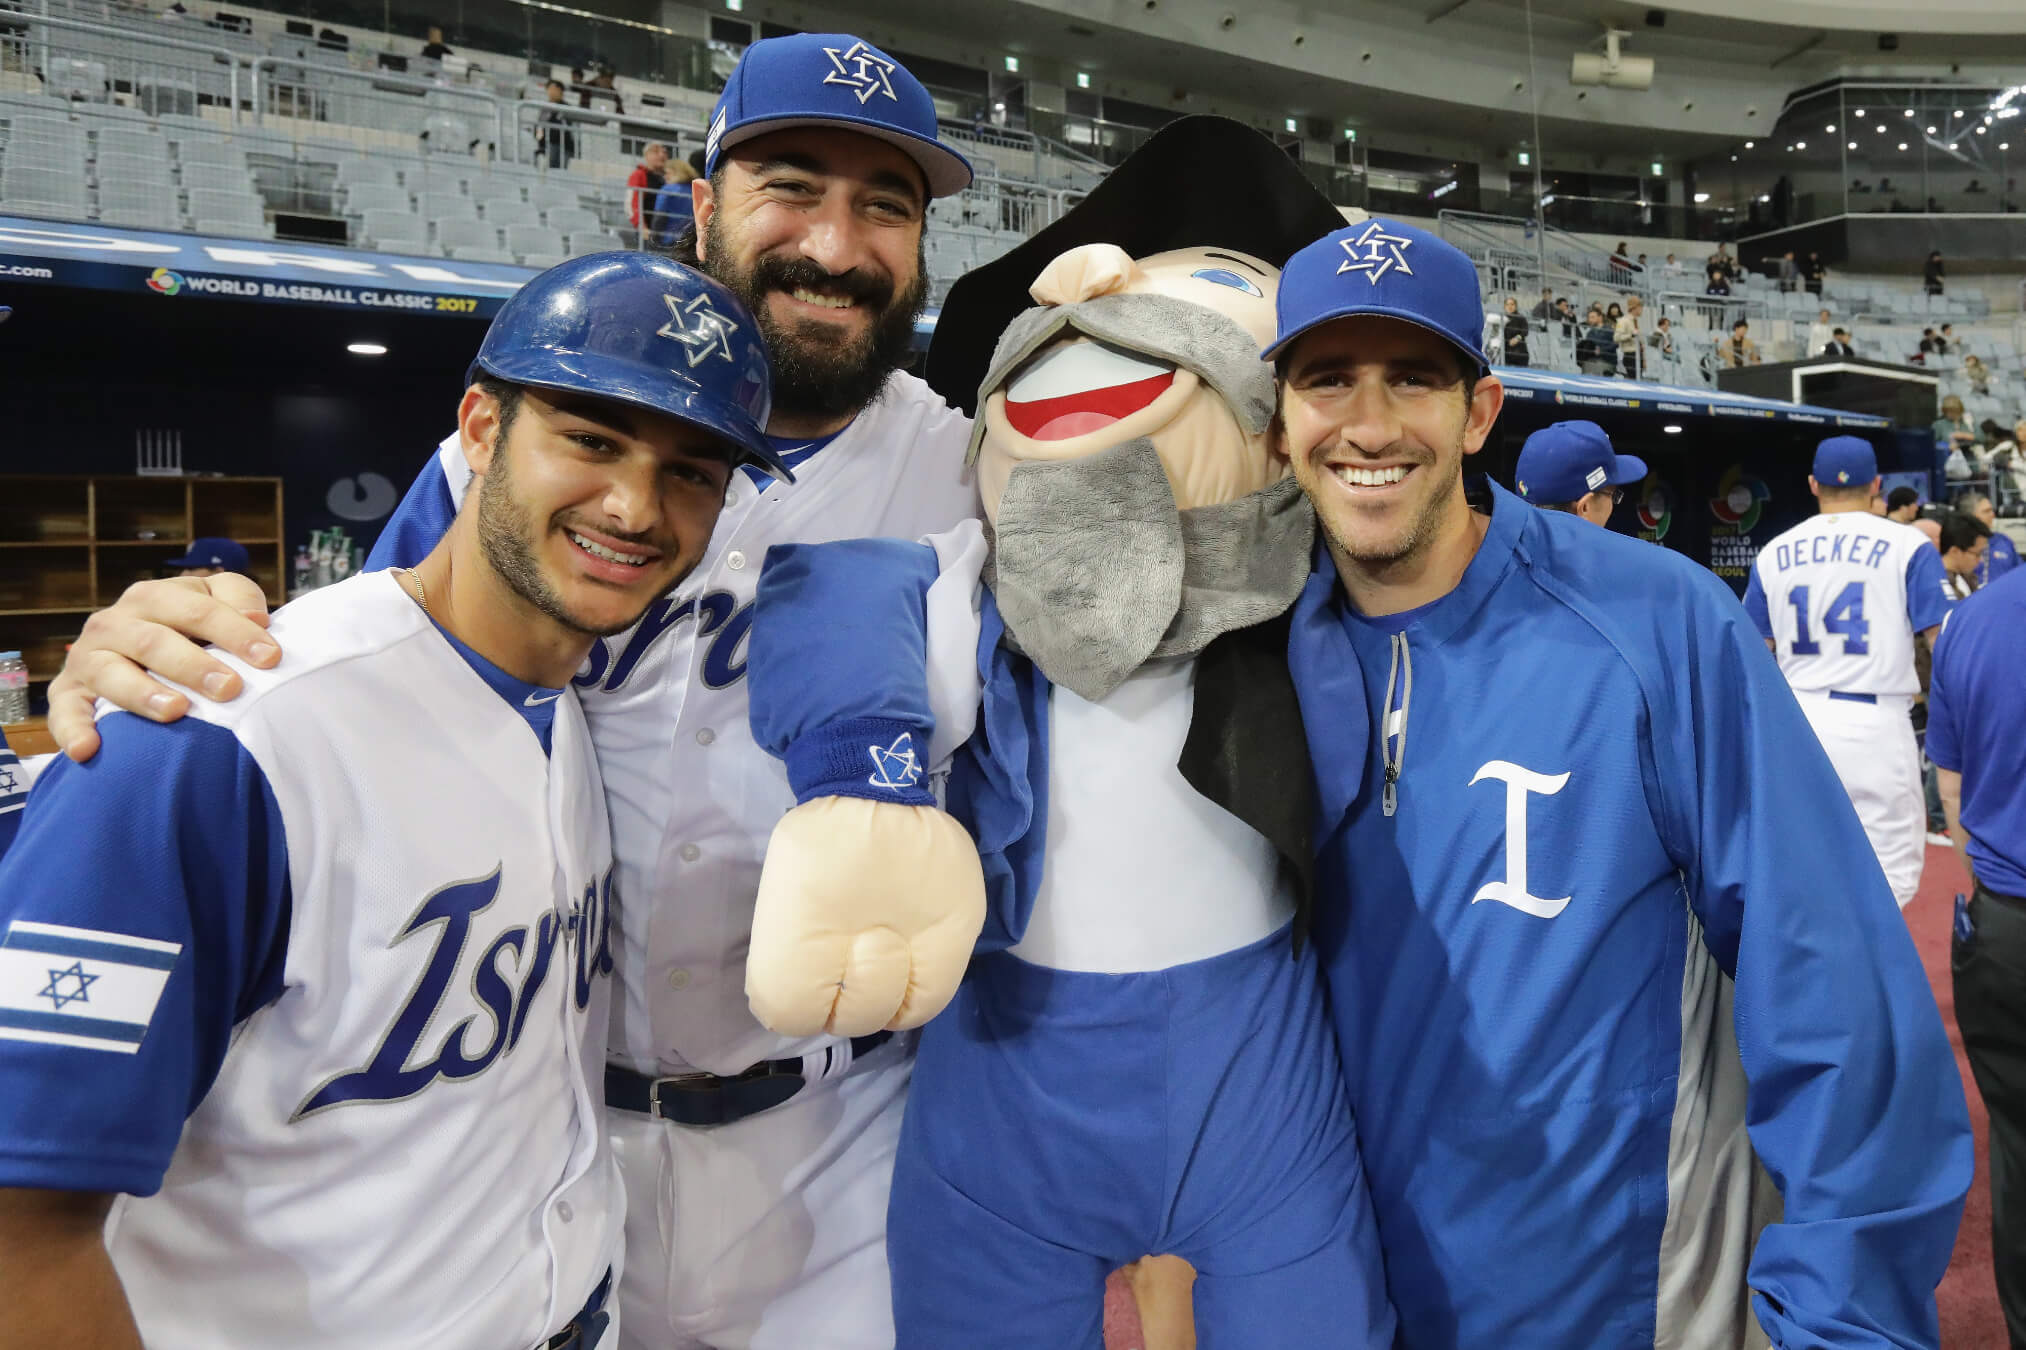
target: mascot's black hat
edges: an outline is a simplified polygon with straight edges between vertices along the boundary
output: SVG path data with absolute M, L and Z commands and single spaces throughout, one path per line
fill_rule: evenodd
M 941 311 L 923 372 L 928 383 L 949 402 L 974 415 L 978 386 L 987 373 L 998 339 L 1012 319 L 1035 304 L 1028 290 L 1048 262 L 1069 249 L 1092 243 L 1112 243 L 1136 258 L 1173 249 L 1200 246 L 1229 248 L 1280 266 L 1297 250 L 1343 226 L 1346 219 L 1285 152 L 1257 130 L 1221 116 L 1191 115 L 1169 123 L 1101 181 L 1082 202 L 1003 257 L 967 273 L 955 283 Z

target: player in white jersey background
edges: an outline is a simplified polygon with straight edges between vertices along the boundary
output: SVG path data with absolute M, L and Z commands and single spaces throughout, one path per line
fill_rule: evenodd
M 893 1339 L 884 1239 L 887 1191 L 912 1056 L 911 1036 L 870 1046 L 831 1038 L 785 1041 L 755 1022 L 744 999 L 744 961 L 765 841 L 794 800 L 781 765 L 752 744 L 746 708 L 745 643 L 761 562 L 770 544 L 871 536 L 921 538 L 977 514 L 977 496 L 963 465 L 971 424 L 913 376 L 898 372 L 925 286 L 921 252 L 927 201 L 969 181 L 962 158 L 936 143 L 933 104 L 919 82 L 882 52 L 848 35 L 801 34 L 749 46 L 713 117 L 708 178 L 695 185 L 701 263 L 757 312 L 776 375 L 770 432 L 797 481 L 790 487 L 736 477 L 706 555 L 690 582 L 658 600 L 632 631 L 599 641 L 575 681 L 606 783 L 622 895 L 609 1119 L 630 1194 L 622 1327 L 625 1344 L 664 1350 L 888 1350 Z M 85 701 L 95 693 L 154 718 L 179 714 L 187 701 L 129 663 L 141 659 L 189 689 L 218 666 L 174 635 L 179 629 L 245 653 L 266 636 L 237 610 L 260 608 L 252 589 L 215 578 L 217 599 L 169 581 L 144 586 L 90 623 L 50 696 L 52 734 L 76 756 L 93 748 Z M 432 544 L 470 478 L 456 440 L 446 441 L 380 539 L 372 564 L 410 563 Z M 694 349 L 709 353 L 709 333 L 685 327 Z
M 1843 782 L 1902 909 L 1915 896 L 1922 870 L 1927 822 L 1920 766 L 1908 711 L 1921 689 L 1915 666 L 1915 638 L 1930 644 L 1953 602 L 1946 590 L 1941 558 L 1918 529 L 1869 513 L 1879 487 L 1875 453 L 1867 441 L 1848 435 L 1826 438 L 1817 448 L 1810 482 L 1821 512 L 1764 544 L 1755 561 L 1743 600 Z
M 588 1350 L 602 1337 L 619 1268 L 624 1194 L 604 1128 L 601 1087 L 613 960 L 614 866 L 603 791 L 571 676 L 597 636 L 622 631 L 700 560 L 738 464 L 779 465 L 761 430 L 769 404 L 767 361 L 753 320 L 728 290 L 673 262 L 640 254 L 602 254 L 561 265 L 520 289 L 492 323 L 458 412 L 460 440 L 481 486 L 417 567 L 360 576 L 286 607 L 272 625 L 287 654 L 272 670 L 238 669 L 248 694 L 169 726 L 109 711 L 90 765 L 59 760 L 37 787 L 0 869 L 0 1346 L 90 1346 Z M 671 379 L 670 311 L 710 316 L 723 358 Z

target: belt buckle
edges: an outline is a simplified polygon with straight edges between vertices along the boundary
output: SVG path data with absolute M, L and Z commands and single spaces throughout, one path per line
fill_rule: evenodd
M 660 1121 L 666 1120 L 661 1111 L 661 1095 L 665 1086 L 672 1086 L 679 1090 L 699 1090 L 722 1082 L 731 1081 L 714 1074 L 698 1071 L 655 1078 L 651 1083 L 648 1095 L 651 1118 Z

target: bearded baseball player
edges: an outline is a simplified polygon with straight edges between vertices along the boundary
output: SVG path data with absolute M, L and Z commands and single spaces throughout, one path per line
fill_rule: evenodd
M 752 744 L 745 694 L 746 642 L 761 562 L 769 545 L 868 536 L 919 538 L 977 514 L 977 496 L 963 466 L 971 425 L 914 377 L 899 373 L 924 296 L 923 232 L 928 202 L 968 185 L 969 165 L 937 139 L 933 101 L 916 79 L 884 53 L 851 35 L 806 34 L 754 43 L 729 81 L 711 122 L 706 177 L 694 186 L 700 262 L 754 311 L 775 371 L 770 439 L 796 484 L 737 474 L 706 554 L 688 583 L 663 595 L 632 630 L 596 641 L 574 680 L 605 781 L 624 906 L 614 943 L 618 991 L 607 1079 L 608 1120 L 628 1192 L 623 1343 L 662 1350 L 889 1350 L 894 1338 L 884 1244 L 886 1200 L 912 1054 L 911 1036 L 780 1038 L 753 1020 L 744 993 L 745 958 L 763 852 L 773 826 L 795 803 L 782 765 Z M 201 592 L 155 582 L 93 620 L 51 695 L 52 732 L 75 758 L 94 747 L 84 701 L 95 693 L 154 718 L 177 715 L 188 702 L 131 663 L 138 659 L 189 689 L 216 672 L 229 698 L 239 676 L 174 635 L 178 630 L 247 654 L 270 638 L 234 608 L 258 606 L 249 588 Z M 416 482 L 376 546 L 370 566 L 410 564 L 430 549 L 466 492 L 473 471 L 454 436 Z M 712 364 L 740 334 L 673 304 L 665 315 L 677 374 Z
M 1824 439 L 1816 450 L 1810 484 L 1820 503 L 1820 513 L 1767 542 L 1753 562 L 1744 601 L 1848 793 L 1901 909 L 1915 897 L 1924 863 L 1926 819 L 1920 764 L 1908 711 L 1921 686 L 1915 668 L 1915 637 L 1931 645 L 1953 603 L 1946 588 L 1942 559 L 1917 529 L 1869 514 L 1879 479 L 1874 450 L 1866 440 L 1846 435 Z
M 459 410 L 459 440 L 476 483 L 442 540 L 414 566 L 358 576 L 285 607 L 271 629 L 288 654 L 266 671 L 237 663 L 245 694 L 168 726 L 110 711 L 90 765 L 59 760 L 39 785 L 0 870 L 0 1287 L 4 1347 L 591 1348 L 609 1324 L 625 1200 L 602 1117 L 602 1072 L 614 954 L 614 868 L 604 792 L 572 677 L 598 634 L 621 633 L 701 559 L 736 465 L 780 466 L 762 431 L 770 397 L 765 351 L 735 296 L 688 268 L 647 254 L 600 254 L 556 267 L 518 291 L 492 323 Z M 729 357 L 670 378 L 668 312 L 716 315 Z

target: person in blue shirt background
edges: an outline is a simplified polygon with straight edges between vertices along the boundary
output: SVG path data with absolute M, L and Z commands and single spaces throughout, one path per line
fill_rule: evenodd
M 1972 894 L 1959 897 L 1952 960 L 1955 1012 L 1973 1074 L 1989 1112 L 1994 1272 L 2013 1347 L 2026 1346 L 2026 1069 L 2026 854 L 2026 738 L 2018 732 L 2022 695 L 2026 695 L 2026 571 L 2014 570 L 1962 602 L 1945 626 L 1935 650 L 1929 699 L 1928 754 L 1937 767 L 1949 831 L 1972 876 Z
M 1977 567 L 1976 582 L 1979 587 L 1987 585 L 2016 567 L 2019 561 L 2017 550 L 2011 538 L 1998 528 L 1996 512 L 1991 497 L 1980 491 L 1967 494 L 1958 501 L 1958 510 L 1982 523 L 1990 531 L 1990 544 L 1987 552 Z
M 1515 483 L 1522 498 L 1543 509 L 1565 512 L 1599 526 L 1607 526 L 1613 510 L 1622 499 L 1624 486 L 1642 481 L 1649 471 L 1644 461 L 1635 456 L 1618 454 L 1604 430 L 1592 421 L 1578 420 L 1554 423 L 1531 434 L 1524 444 L 1516 468 Z
M 1319 784 L 1316 944 L 1324 965 L 1404 1347 L 1936 1346 L 1935 1286 L 1948 1264 L 1974 1162 L 1962 1086 L 1916 953 L 1848 798 L 1740 604 L 1722 582 L 1680 555 L 1525 505 L 1493 484 L 1465 485 L 1464 461 L 1491 433 L 1504 393 L 1475 350 L 1480 294 L 1470 260 L 1424 230 L 1376 218 L 1338 231 L 1295 255 L 1283 276 L 1275 343 L 1280 443 L 1323 526 L 1311 578 L 1293 613 L 1289 656 Z

